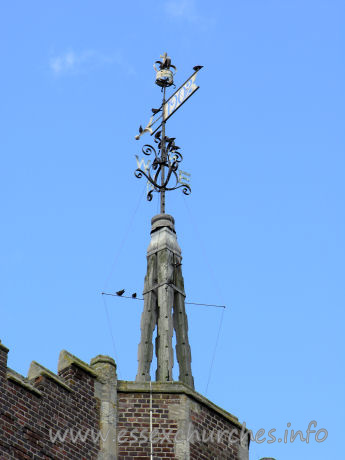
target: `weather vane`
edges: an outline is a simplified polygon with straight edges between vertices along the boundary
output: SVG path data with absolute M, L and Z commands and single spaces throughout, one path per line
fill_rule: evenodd
M 166 122 L 187 99 L 199 88 L 195 83 L 196 78 L 198 71 L 204 66 L 196 66 L 193 68 L 194 72 L 185 82 L 181 87 L 166 100 L 166 89 L 171 86 L 174 86 L 174 76 L 176 72 L 176 67 L 171 64 L 171 59 L 165 52 L 161 57 L 161 61 L 156 61 L 154 65 L 154 69 L 156 73 L 155 83 L 160 86 L 163 94 L 163 98 L 161 106 L 157 109 L 153 108 L 151 117 L 146 127 L 139 126 L 139 134 L 134 138 L 139 140 L 142 135 L 147 132 L 154 136 L 154 141 L 157 145 L 156 148 L 148 144 L 143 145 L 142 151 L 146 156 L 154 155 L 153 161 L 148 160 L 147 163 L 136 155 L 137 167 L 134 174 L 138 178 L 145 176 L 148 182 L 147 200 L 151 202 L 154 192 L 160 193 L 160 212 L 165 214 L 165 192 L 182 188 L 182 192 L 187 196 L 192 192 L 189 183 L 191 175 L 179 169 L 179 165 L 183 159 L 182 155 L 179 151 L 180 147 L 175 144 L 175 138 L 169 138 L 165 133 Z

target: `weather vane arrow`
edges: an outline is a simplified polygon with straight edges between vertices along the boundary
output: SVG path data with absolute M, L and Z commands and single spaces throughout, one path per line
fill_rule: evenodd
M 179 165 L 183 159 L 182 155 L 179 151 L 180 147 L 175 144 L 175 138 L 169 138 L 165 133 L 165 128 L 166 122 L 183 104 L 192 95 L 199 89 L 195 82 L 198 72 L 204 66 L 195 66 L 193 74 L 166 100 L 166 89 L 174 84 L 174 76 L 176 72 L 176 67 L 171 64 L 171 58 L 165 53 L 161 56 L 161 60 L 155 62 L 154 67 L 156 74 L 156 78 L 155 83 L 160 86 L 163 94 L 163 99 L 160 108 L 156 109 L 152 108 L 152 115 L 148 123 L 145 128 L 139 126 L 139 134 L 134 137 L 138 140 L 144 133 L 148 132 L 152 135 L 155 134 L 154 141 L 157 145 L 156 148 L 151 145 L 147 144 L 143 146 L 142 151 L 147 156 L 154 155 L 153 161 L 148 160 L 147 163 L 136 155 L 137 167 L 134 174 L 138 178 L 145 176 L 148 182 L 148 190 L 147 197 L 148 201 L 152 201 L 152 195 L 154 191 L 160 193 L 160 212 L 165 214 L 165 192 L 181 188 L 183 193 L 188 196 L 192 191 L 189 184 L 190 178 L 190 174 L 179 169 Z M 152 127 L 160 122 L 155 128 Z

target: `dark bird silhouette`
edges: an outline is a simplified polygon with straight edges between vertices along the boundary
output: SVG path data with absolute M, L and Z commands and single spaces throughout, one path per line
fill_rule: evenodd
M 124 294 L 125 290 L 126 289 L 123 289 L 118 291 L 117 290 L 116 295 L 121 296 Z
M 133 293 L 132 296 L 132 298 L 136 299 L 135 298 L 137 297 L 137 293 Z
M 158 114 L 156 113 L 160 112 L 161 108 L 157 109 L 153 108 L 151 109 L 153 114 Z
M 195 71 L 197 71 L 201 69 L 202 68 L 204 67 L 202 66 L 194 66 L 193 69 Z

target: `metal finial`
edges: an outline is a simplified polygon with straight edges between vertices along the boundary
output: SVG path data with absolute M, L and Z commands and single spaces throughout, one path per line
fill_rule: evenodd
M 148 201 L 152 201 L 152 195 L 154 191 L 162 193 L 166 191 L 170 191 L 182 188 L 183 193 L 188 196 L 191 192 L 191 189 L 188 183 L 189 179 L 189 174 L 178 170 L 179 165 L 183 159 L 182 155 L 179 151 L 180 147 L 175 144 L 175 138 L 170 138 L 165 135 L 164 158 L 162 154 L 162 149 L 163 145 L 161 136 L 162 132 L 158 131 L 155 136 L 154 141 L 157 145 L 158 152 L 152 145 L 146 144 L 143 146 L 142 151 L 145 155 L 149 156 L 153 153 L 154 157 L 152 164 L 149 162 L 145 165 L 144 170 L 140 168 L 136 168 L 135 175 L 137 178 L 146 177 L 148 181 L 148 190 L 147 197 Z M 166 176 L 162 176 L 163 170 L 164 167 L 168 168 Z M 174 180 L 173 185 L 169 185 L 170 180 Z M 165 209 L 160 211 L 164 213 Z
M 137 168 L 134 175 L 138 178 L 145 176 L 148 182 L 147 200 L 151 202 L 154 191 L 160 193 L 160 210 L 161 214 L 165 214 L 165 192 L 182 188 L 182 192 L 187 196 L 192 192 L 189 183 L 190 174 L 178 169 L 183 158 L 179 150 L 181 149 L 175 143 L 175 138 L 170 138 L 165 135 L 165 128 L 166 122 L 199 87 L 194 83 L 198 72 L 203 66 L 197 66 L 193 68 L 194 72 L 188 80 L 166 100 L 166 89 L 174 84 L 173 77 L 176 72 L 176 67 L 171 64 L 171 58 L 165 53 L 161 56 L 161 60 L 155 62 L 154 67 L 156 74 L 156 84 L 162 88 L 163 98 L 161 107 L 152 109 L 153 114 L 145 128 L 139 126 L 139 134 L 134 137 L 138 140 L 145 133 L 155 134 L 154 141 L 157 145 L 157 149 L 151 145 L 147 144 L 143 146 L 142 151 L 146 156 L 154 155 L 153 161 L 149 160 L 145 163 L 144 159 L 140 159 L 136 155 L 137 163 Z M 158 126 L 154 129 L 153 126 L 158 122 Z M 175 181 L 170 185 L 171 180 Z M 156 64 L 160 67 L 157 69 Z
M 155 82 L 159 87 L 165 88 L 173 85 L 173 77 L 176 72 L 176 67 L 171 64 L 171 59 L 166 52 L 160 56 L 162 60 L 155 61 L 154 68 L 156 72 L 156 78 Z M 155 64 L 159 64 L 159 71 L 156 67 Z M 169 69 L 173 68 L 175 71 L 174 73 Z

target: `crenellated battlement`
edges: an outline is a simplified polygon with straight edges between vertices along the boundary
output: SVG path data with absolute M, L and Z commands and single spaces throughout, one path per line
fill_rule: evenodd
M 242 426 L 236 417 L 217 406 L 183 382 L 134 382 L 117 380 L 115 361 L 110 356 L 98 355 L 87 364 L 66 350 L 61 351 L 58 361 L 58 372 L 54 373 L 36 361 L 31 362 L 27 378 L 7 367 L 8 348 L 0 342 L 0 460 L 20 459 L 55 460 L 125 460 L 129 458 L 149 459 L 152 449 L 154 459 L 199 460 L 218 458 L 233 460 L 248 460 L 248 446 L 240 446 Z M 236 443 L 230 444 L 227 440 L 231 432 Z M 149 441 L 149 429 L 155 440 L 152 446 Z M 202 441 L 203 437 L 210 440 L 206 443 Z
M 0 365 L 1 369 L 0 376 L 6 375 L 6 378 L 20 385 L 27 390 L 32 392 L 39 396 L 43 395 L 37 388 L 38 385 L 42 386 L 45 379 L 48 379 L 52 382 L 70 392 L 73 392 L 73 384 L 75 383 L 72 379 L 72 387 L 66 382 L 71 382 L 71 375 L 78 375 L 78 380 L 89 379 L 90 377 L 94 379 L 98 377 L 97 372 L 89 365 L 64 349 L 60 353 L 58 363 L 58 373 L 56 374 L 35 361 L 32 361 L 30 365 L 27 378 L 12 369 L 7 367 L 7 356 L 9 349 L 0 342 L 0 356 L 1 354 Z M 109 359 L 113 361 L 111 357 Z
M 42 396 L 42 394 L 35 386 L 30 383 L 28 379 L 23 376 L 10 368 L 7 369 L 7 373 L 6 375 L 7 379 L 11 380 L 16 383 L 20 385 L 27 390 L 32 392 L 38 396 Z
M 98 381 L 97 392 L 104 384 L 104 368 L 109 368 L 109 362 L 114 364 L 110 367 L 116 380 L 116 367 L 112 358 L 103 357 L 103 361 L 97 357 L 92 360 L 98 363 L 96 369 L 65 350 L 60 353 L 58 364 L 58 373 L 56 374 L 35 361 L 31 363 L 27 378 L 21 375 L 15 371 L 7 367 L 7 357 L 9 349 L 0 342 L 0 459 L 11 459 L 15 458 L 28 459 L 66 459 L 70 460 L 84 458 L 96 459 L 101 455 L 104 449 L 99 434 L 101 418 L 100 411 L 100 398 L 96 396 L 96 381 Z M 74 437 L 79 432 L 83 435 L 90 433 L 95 437 L 87 436 L 83 441 Z
M 28 380 L 34 382 L 41 377 L 45 377 L 50 379 L 57 384 L 69 391 L 73 391 L 71 387 L 67 385 L 63 379 L 49 370 L 44 367 L 40 364 L 35 361 L 32 361 L 32 362 L 29 369 L 28 376 Z

